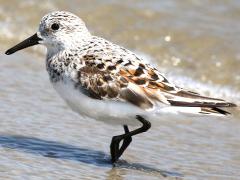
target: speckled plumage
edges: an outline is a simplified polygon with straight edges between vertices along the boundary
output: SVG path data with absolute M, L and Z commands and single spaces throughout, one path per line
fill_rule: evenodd
M 111 43 L 101 38 L 93 36 L 90 40 L 85 42 L 85 44 L 80 47 L 68 51 L 64 51 L 52 57 L 47 60 L 47 68 L 52 82 L 55 82 L 67 77 L 71 79 L 75 85 L 76 88 L 84 88 L 88 91 L 91 98 L 102 99 L 104 100 L 109 99 L 114 100 L 127 101 L 144 108 L 152 108 L 154 103 L 143 94 L 137 94 L 137 91 L 144 91 L 147 93 L 146 89 L 152 87 L 152 92 L 158 86 L 163 86 L 166 88 L 174 90 L 175 88 L 155 69 L 148 64 L 144 64 L 135 54 L 121 47 Z
M 40 23 L 40 27 L 41 37 L 47 36 L 53 39 L 50 43 L 46 45 L 48 48 L 47 61 L 47 69 L 49 73 L 51 82 L 54 84 L 60 81 L 71 81 L 75 89 L 89 97 L 94 99 L 104 101 L 118 101 L 127 102 L 146 110 L 154 109 L 157 107 L 164 107 L 169 105 L 191 107 L 201 107 L 198 112 L 203 114 L 219 113 L 217 107 L 225 107 L 234 105 L 222 100 L 200 96 L 196 93 L 186 91 L 181 88 L 177 87 L 168 81 L 157 69 L 146 63 L 134 53 L 120 46 L 114 44 L 102 38 L 91 35 L 88 31 L 82 20 L 73 14 L 65 12 L 55 12 L 45 16 Z M 60 30 L 56 32 L 49 30 L 49 24 L 56 22 L 60 24 Z

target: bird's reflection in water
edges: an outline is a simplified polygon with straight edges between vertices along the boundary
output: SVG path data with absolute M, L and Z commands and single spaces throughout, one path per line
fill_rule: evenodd
M 126 169 L 116 168 L 118 167 L 114 167 L 108 171 L 107 172 L 107 176 L 106 180 L 121 180 L 126 179 L 123 177 L 127 174 Z
M 159 176 L 159 178 L 165 178 L 170 177 L 176 179 L 182 179 L 183 175 L 179 173 L 162 170 L 151 167 L 148 166 L 143 164 L 137 163 L 130 163 L 124 160 L 119 160 L 111 170 L 109 171 L 108 172 L 109 175 L 107 180 L 116 179 L 116 180 L 120 180 L 124 179 L 121 177 L 128 173 L 127 169 L 128 170 L 130 170 L 137 171 L 143 173 L 145 173 L 149 175 L 153 175 L 154 177 Z
M 174 177 L 178 179 L 182 177 L 182 175 L 178 173 L 161 170 L 137 163 L 130 163 L 124 160 L 120 160 L 113 166 L 110 162 L 110 157 L 105 153 L 101 151 L 78 147 L 63 143 L 54 141 L 45 140 L 37 138 L 31 137 L 20 136 L 2 135 L 0 138 L 0 146 L 6 148 L 18 150 L 28 153 L 39 155 L 46 157 L 53 158 L 68 160 L 77 161 L 88 164 L 90 164 L 101 167 L 109 167 L 110 169 L 108 172 L 108 179 L 113 179 L 119 180 L 123 179 L 122 175 L 126 174 L 126 170 L 132 170 L 139 171 L 150 174 L 158 175 L 162 177 Z

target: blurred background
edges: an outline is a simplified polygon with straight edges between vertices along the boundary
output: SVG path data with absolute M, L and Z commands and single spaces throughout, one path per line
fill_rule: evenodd
M 41 17 L 47 13 L 57 10 L 66 10 L 76 14 L 82 18 L 91 32 L 132 50 L 148 61 L 152 63 L 172 81 L 180 86 L 199 92 L 203 94 L 225 99 L 239 104 L 240 100 L 240 22 L 240 0 L 186 0 L 182 1 L 172 0 L 127 0 L 123 1 L 111 0 L 71 0 L 67 1 L 59 0 L 43 1 L 31 0 L 0 0 L 0 69 L 0 142 L 0 177 L 7 179 L 52 179 L 60 177 L 64 179 L 118 179 L 158 179 L 163 175 L 162 169 L 169 178 L 179 177 L 179 173 L 191 179 L 238 179 L 240 175 L 239 112 L 238 108 L 233 110 L 233 116 L 226 119 L 186 119 L 182 121 L 172 120 L 162 120 L 156 121 L 154 126 L 150 132 L 135 138 L 133 143 L 122 158 L 130 162 L 123 162 L 121 167 L 113 168 L 108 164 L 110 135 L 122 134 L 122 127 L 114 127 L 89 119 L 82 119 L 71 111 L 52 89 L 45 71 L 45 48 L 38 46 L 27 49 L 10 56 L 4 56 L 5 50 L 36 32 Z

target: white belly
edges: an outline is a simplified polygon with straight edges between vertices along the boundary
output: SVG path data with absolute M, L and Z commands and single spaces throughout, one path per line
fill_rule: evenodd
M 82 116 L 86 116 L 98 120 L 103 121 L 114 124 L 121 124 L 136 125 L 140 123 L 135 119 L 136 115 L 141 115 L 145 113 L 147 113 L 146 112 L 139 108 L 129 103 L 125 102 L 116 101 L 108 100 L 100 100 L 91 98 L 82 93 L 80 90 L 75 89 L 72 82 L 64 83 L 60 81 L 56 83 L 53 83 L 53 86 L 60 95 L 66 102 L 71 108 L 74 111 L 78 113 Z

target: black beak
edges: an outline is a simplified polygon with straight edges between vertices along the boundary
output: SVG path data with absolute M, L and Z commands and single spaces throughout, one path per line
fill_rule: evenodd
M 42 39 L 38 37 L 37 33 L 34 34 L 34 35 L 21 42 L 13 47 L 9 49 L 4 53 L 7 55 L 9 55 L 14 53 L 22 49 L 32 46 L 39 44 L 39 41 L 43 40 Z

